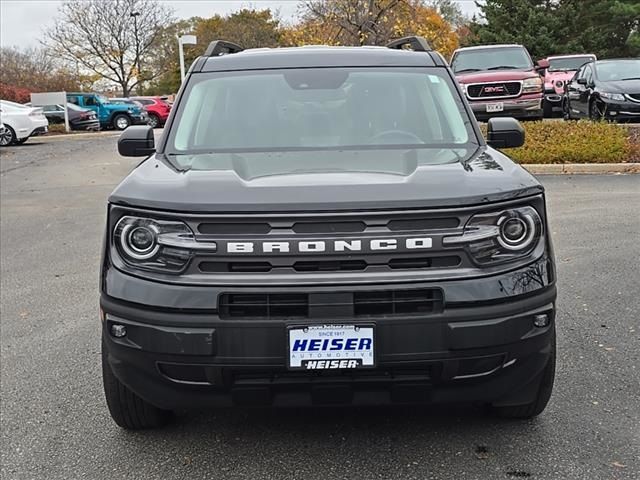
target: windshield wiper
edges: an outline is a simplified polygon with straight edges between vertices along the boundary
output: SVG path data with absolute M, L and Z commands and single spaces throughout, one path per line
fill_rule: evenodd
M 640 77 L 633 77 L 629 78 L 624 78 L 620 81 L 636 80 L 640 80 Z
M 508 69 L 520 69 L 520 67 L 518 67 L 510 65 L 500 65 L 502 66 L 497 66 L 488 68 L 487 70 L 491 70 Z
M 480 71 L 480 69 L 476 68 L 468 68 L 466 69 L 457 70 L 455 71 L 456 75 L 457 73 L 474 72 Z

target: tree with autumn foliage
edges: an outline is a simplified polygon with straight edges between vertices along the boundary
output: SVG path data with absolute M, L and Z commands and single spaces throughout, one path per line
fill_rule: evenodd
M 458 46 L 457 37 L 453 28 L 438 12 L 435 8 L 428 6 L 424 0 L 308 0 L 301 5 L 301 21 L 283 31 L 282 44 L 294 46 L 313 44 L 338 45 L 383 45 L 395 38 L 411 35 L 420 35 L 425 37 L 433 47 L 444 55 L 448 55 Z

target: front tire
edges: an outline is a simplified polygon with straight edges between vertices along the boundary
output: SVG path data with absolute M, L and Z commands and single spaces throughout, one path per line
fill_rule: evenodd
M 546 118 L 552 118 L 553 116 L 553 108 L 552 104 L 548 101 L 547 100 L 543 100 L 543 117 Z
M 539 415 L 544 411 L 550 399 L 554 385 L 556 361 L 556 346 L 555 333 L 554 331 L 549 359 L 542 373 L 541 380 L 535 399 L 530 403 L 522 405 L 492 406 L 491 409 L 492 413 L 499 417 L 515 419 L 528 419 Z
M 0 146 L 8 146 L 12 144 L 16 141 L 16 136 L 14 131 L 10 126 L 6 125 L 5 124 L 5 128 L 4 132 L 0 135 Z
M 131 121 L 130 117 L 124 114 L 117 114 L 113 119 L 112 123 L 114 128 L 118 130 L 124 130 L 130 126 L 132 122 Z
M 108 361 L 108 357 L 103 340 L 102 349 L 102 365 L 104 390 L 108 408 L 111 415 L 116 424 L 125 429 L 130 430 L 137 430 L 157 428 L 161 427 L 167 424 L 171 417 L 171 412 L 157 408 L 139 397 L 118 380 L 114 374 Z
M 600 111 L 600 109 L 598 105 L 597 100 L 592 100 L 589 105 L 589 118 L 593 121 L 600 121 L 604 120 L 604 113 Z

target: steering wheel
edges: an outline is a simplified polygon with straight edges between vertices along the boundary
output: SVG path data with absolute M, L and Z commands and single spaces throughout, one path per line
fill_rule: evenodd
M 371 144 L 377 143 L 388 144 L 404 143 L 411 144 L 424 144 L 425 142 L 416 135 L 410 132 L 399 130 L 388 130 L 380 132 L 369 138 L 368 143 Z

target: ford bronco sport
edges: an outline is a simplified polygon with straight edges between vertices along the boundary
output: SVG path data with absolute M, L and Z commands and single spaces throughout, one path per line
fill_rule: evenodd
M 542 185 L 497 149 L 523 145 L 524 134 L 516 119 L 491 119 L 486 142 L 445 60 L 420 37 L 409 37 L 383 47 L 312 47 L 246 50 L 225 41 L 215 41 L 192 66 L 157 146 L 151 127 L 132 126 L 122 133 L 118 147 L 121 155 L 146 157 L 110 195 L 101 274 L 102 362 L 107 403 L 115 423 L 129 430 L 163 425 L 174 409 L 230 406 L 349 405 L 472 402 L 504 417 L 532 417 L 543 411 L 551 395 L 555 368 L 555 270 Z
M 536 68 L 525 46 L 519 45 L 485 45 L 487 46 L 467 47 L 456 50 L 451 58 L 451 65 L 458 81 L 462 87 L 477 119 L 486 120 L 490 118 L 507 116 L 522 119 L 542 119 L 543 82 L 538 71 L 548 66 L 546 61 L 542 61 Z

